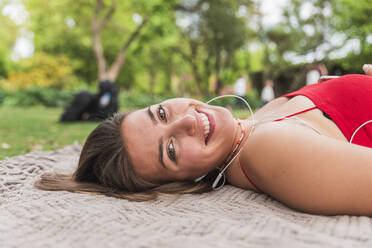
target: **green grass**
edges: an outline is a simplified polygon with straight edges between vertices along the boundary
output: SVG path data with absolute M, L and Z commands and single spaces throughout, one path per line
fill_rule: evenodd
M 63 124 L 58 122 L 62 109 L 56 108 L 34 107 L 27 108 L 13 107 L 0 107 L 0 160 L 5 158 L 23 154 L 35 150 L 53 150 L 75 142 L 82 144 L 89 133 L 99 124 L 94 122 L 88 123 L 83 123 Z
M 38 106 L 36 107 L 23 108 L 19 107 L 0 107 L 0 160 L 5 158 L 24 154 L 36 150 L 54 150 L 77 142 L 82 144 L 88 135 L 98 124 L 98 122 L 83 122 L 68 124 L 59 123 L 58 120 L 63 110 L 60 108 L 49 108 Z M 234 110 L 234 116 L 244 118 L 249 116 L 248 111 L 240 110 Z
M 232 112 L 234 117 L 242 119 L 248 118 L 250 116 L 250 112 L 247 110 L 233 110 Z

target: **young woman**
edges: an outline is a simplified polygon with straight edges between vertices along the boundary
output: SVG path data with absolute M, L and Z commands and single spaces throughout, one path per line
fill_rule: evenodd
M 372 215 L 372 132 L 372 122 L 369 126 L 368 120 L 372 120 L 372 77 L 363 75 L 347 75 L 342 77 L 306 87 L 271 101 L 254 114 L 255 122 L 250 118 L 243 120 L 234 119 L 227 109 L 206 104 L 195 100 L 182 98 L 173 99 L 126 114 L 119 113 L 101 123 L 88 137 L 81 153 L 78 167 L 73 175 L 46 174 L 35 184 L 38 188 L 46 190 L 66 190 L 74 192 L 93 192 L 131 200 L 147 200 L 156 198 L 158 194 L 179 193 L 203 193 L 222 186 L 224 178 L 229 183 L 238 187 L 270 195 L 292 208 L 310 213 L 330 215 L 340 214 L 363 215 Z M 370 67 L 364 66 L 366 73 L 372 75 Z

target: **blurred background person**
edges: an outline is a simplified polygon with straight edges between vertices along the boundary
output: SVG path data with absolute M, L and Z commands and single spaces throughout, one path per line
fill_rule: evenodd
M 270 79 L 265 81 L 264 87 L 261 93 L 261 99 L 262 101 L 261 106 L 263 106 L 267 103 L 275 98 L 274 88 L 274 84 L 273 80 Z
M 245 75 L 243 74 L 242 73 L 235 83 L 233 89 L 234 94 L 243 98 L 246 99 L 247 84 Z M 243 102 L 241 100 L 237 99 L 236 99 L 234 105 L 240 108 L 245 106 Z
M 314 66 L 312 70 L 309 71 L 306 75 L 306 85 L 309 85 L 314 84 L 318 82 L 320 77 L 328 74 L 328 72 L 327 67 L 323 64 L 319 64 L 315 66 Z

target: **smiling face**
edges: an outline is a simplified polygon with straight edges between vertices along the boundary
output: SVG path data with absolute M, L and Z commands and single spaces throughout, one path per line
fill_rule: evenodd
M 126 117 L 122 124 L 122 131 L 125 141 L 127 150 L 132 161 L 135 173 L 144 179 L 153 182 L 163 182 L 190 179 L 194 179 L 203 175 L 222 164 L 232 150 L 237 134 L 238 128 L 237 123 L 228 110 L 221 107 L 211 106 L 195 100 L 183 98 L 174 98 L 150 107 L 133 112 Z

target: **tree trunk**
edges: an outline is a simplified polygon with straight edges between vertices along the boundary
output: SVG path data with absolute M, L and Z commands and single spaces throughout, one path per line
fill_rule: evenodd
M 125 61 L 128 49 L 132 43 L 139 35 L 142 29 L 146 24 L 148 22 L 149 18 L 145 18 L 143 21 L 131 35 L 127 41 L 124 44 L 117 56 L 115 60 L 108 70 L 107 75 L 110 81 L 114 82 L 116 79 L 119 73 L 121 68 Z
M 99 19 L 99 14 L 103 9 L 104 8 L 102 0 L 96 0 L 95 10 L 92 21 L 93 44 L 93 49 L 97 60 L 98 68 L 98 78 L 101 82 L 101 80 L 106 80 L 107 74 L 106 76 L 107 65 L 105 57 L 101 39 L 100 36 L 101 31 L 109 20 L 111 19 L 116 9 L 116 2 L 117 1 L 113 0 L 110 8 L 103 19 Z
M 212 54 L 212 53 L 209 49 L 208 54 L 205 60 L 204 61 L 204 68 L 205 66 L 204 75 L 204 79 L 208 84 L 211 74 L 212 74 L 211 66 Z M 209 88 L 209 85 L 208 86 Z
M 112 82 L 115 82 L 122 66 L 124 64 L 128 49 L 132 43 L 138 36 L 145 25 L 148 22 L 149 18 L 145 18 L 141 24 L 137 28 L 129 37 L 127 41 L 124 43 L 115 60 L 109 68 L 104 55 L 104 50 L 102 44 L 101 37 L 100 37 L 102 29 L 104 28 L 108 21 L 110 21 L 113 15 L 116 10 L 116 0 L 112 0 L 110 8 L 102 20 L 99 16 L 100 12 L 103 12 L 104 4 L 102 0 L 96 0 L 95 11 L 92 22 L 93 42 L 93 49 L 96 56 L 98 67 L 98 80 L 102 81 L 104 80 L 108 80 Z
M 101 81 L 106 79 L 106 66 L 107 68 L 106 60 L 104 56 L 103 49 L 99 33 L 98 31 L 93 31 L 93 47 L 96 57 L 98 65 L 98 79 Z M 95 25 L 96 26 L 94 23 L 93 25 L 93 30 L 98 29 L 94 27 Z
M 96 56 L 97 61 L 98 65 L 98 80 L 108 80 L 112 82 L 115 82 L 119 74 L 121 68 L 125 62 L 128 50 L 130 46 L 133 42 L 139 35 L 142 29 L 146 24 L 149 20 L 150 17 L 145 17 L 143 21 L 137 28 L 130 36 L 128 40 L 124 43 L 121 49 L 117 55 L 113 63 L 108 67 L 104 54 L 104 50 L 102 44 L 100 36 L 102 30 L 108 21 L 110 21 L 113 15 L 116 10 L 116 0 L 112 0 L 110 8 L 104 17 L 105 18 L 100 19 L 99 16 L 100 12 L 104 9 L 104 4 L 103 0 L 96 0 L 95 9 L 92 22 L 93 40 L 93 49 Z M 209 0 L 199 0 L 194 6 L 190 8 L 183 5 L 174 5 L 173 9 L 188 12 L 196 12 L 200 10 L 203 4 Z
M 186 54 L 186 53 L 181 50 L 177 48 L 174 50 L 177 52 L 190 64 L 192 72 L 192 76 L 195 82 L 196 90 L 196 94 L 199 96 L 201 96 L 201 87 L 200 89 L 201 81 L 201 74 L 200 76 L 198 65 L 194 58 L 196 58 L 197 54 L 197 50 L 196 45 L 193 45 L 191 40 L 190 42 L 189 40 L 190 51 L 191 49 L 191 55 Z

